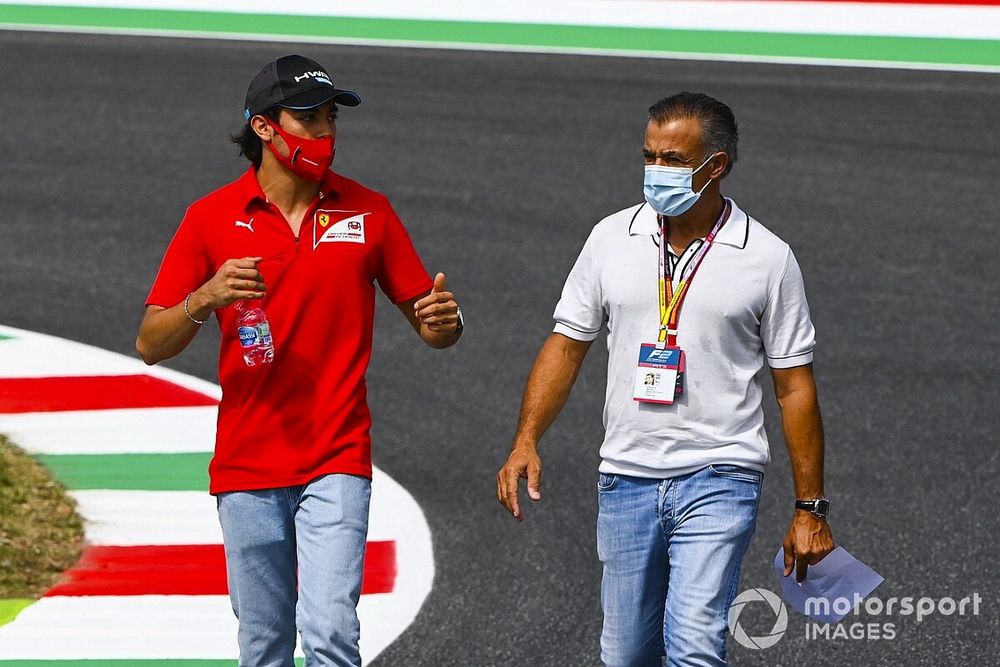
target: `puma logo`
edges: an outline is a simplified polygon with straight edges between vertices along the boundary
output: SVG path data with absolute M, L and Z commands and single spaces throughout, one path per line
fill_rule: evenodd
M 254 232 L 252 225 L 255 218 L 250 218 L 249 222 L 245 222 L 238 220 L 234 221 L 234 225 L 238 227 L 244 227 L 250 230 L 250 232 Z

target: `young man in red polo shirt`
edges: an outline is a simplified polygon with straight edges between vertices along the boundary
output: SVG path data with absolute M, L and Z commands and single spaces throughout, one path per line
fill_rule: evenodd
M 308 665 L 360 665 L 357 605 L 361 588 L 371 478 L 370 423 L 364 376 L 370 358 L 376 282 L 428 345 L 441 349 L 457 342 L 463 327 L 460 310 L 441 273 L 432 282 L 387 198 L 330 170 L 334 154 L 337 105 L 358 106 L 361 98 L 352 91 L 337 89 L 321 64 L 292 54 L 267 64 L 250 83 L 246 98 L 244 131 L 234 140 L 253 165 L 242 177 L 191 205 L 168 248 L 151 291 L 137 341 L 138 354 L 150 365 L 180 354 L 214 311 L 222 333 L 219 368 L 222 390 L 215 454 L 210 465 L 210 492 L 216 496 L 225 545 L 230 593 L 239 624 L 240 664 L 256 667 L 292 667 L 297 627 Z M 249 366 L 245 361 L 237 322 L 241 308 L 260 305 L 265 309 L 274 348 L 273 362 Z

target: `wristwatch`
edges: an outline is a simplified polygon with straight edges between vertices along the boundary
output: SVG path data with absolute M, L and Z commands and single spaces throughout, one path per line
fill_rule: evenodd
M 830 500 L 823 498 L 817 499 L 808 499 L 810 500 L 797 499 L 795 503 L 795 508 L 808 511 L 818 518 L 824 518 L 829 514 Z
M 462 312 L 460 307 L 456 309 L 457 319 L 455 335 L 459 335 L 463 332 L 464 328 L 464 320 Z

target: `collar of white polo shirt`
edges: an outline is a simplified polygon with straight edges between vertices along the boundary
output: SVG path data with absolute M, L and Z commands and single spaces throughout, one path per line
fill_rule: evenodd
M 745 249 L 749 230 L 749 218 L 730 198 L 730 214 L 726 223 L 715 238 L 715 242 L 731 246 L 738 249 Z M 660 225 L 657 214 L 647 203 L 643 203 L 634 216 L 630 224 L 629 232 L 630 236 L 650 235 L 656 240 L 660 232 Z

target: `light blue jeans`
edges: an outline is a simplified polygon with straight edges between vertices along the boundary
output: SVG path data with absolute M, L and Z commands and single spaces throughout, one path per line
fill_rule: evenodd
M 598 484 L 598 553 L 603 564 L 602 601 L 604 624 L 601 639 L 602 661 L 610 667 L 659 667 L 665 653 L 669 667 L 718 666 L 726 665 L 727 612 L 736 594 L 743 557 L 753 535 L 762 482 L 762 473 L 733 465 L 714 465 L 689 474 L 666 479 L 648 479 L 601 473 Z
M 233 608 L 239 622 L 240 667 L 292 667 L 297 629 L 301 633 L 306 667 L 361 666 L 358 646 L 360 630 L 356 607 L 360 597 L 369 512 L 370 480 L 350 475 L 330 474 L 300 486 L 218 494 L 217 501 L 225 548 L 229 588 Z

